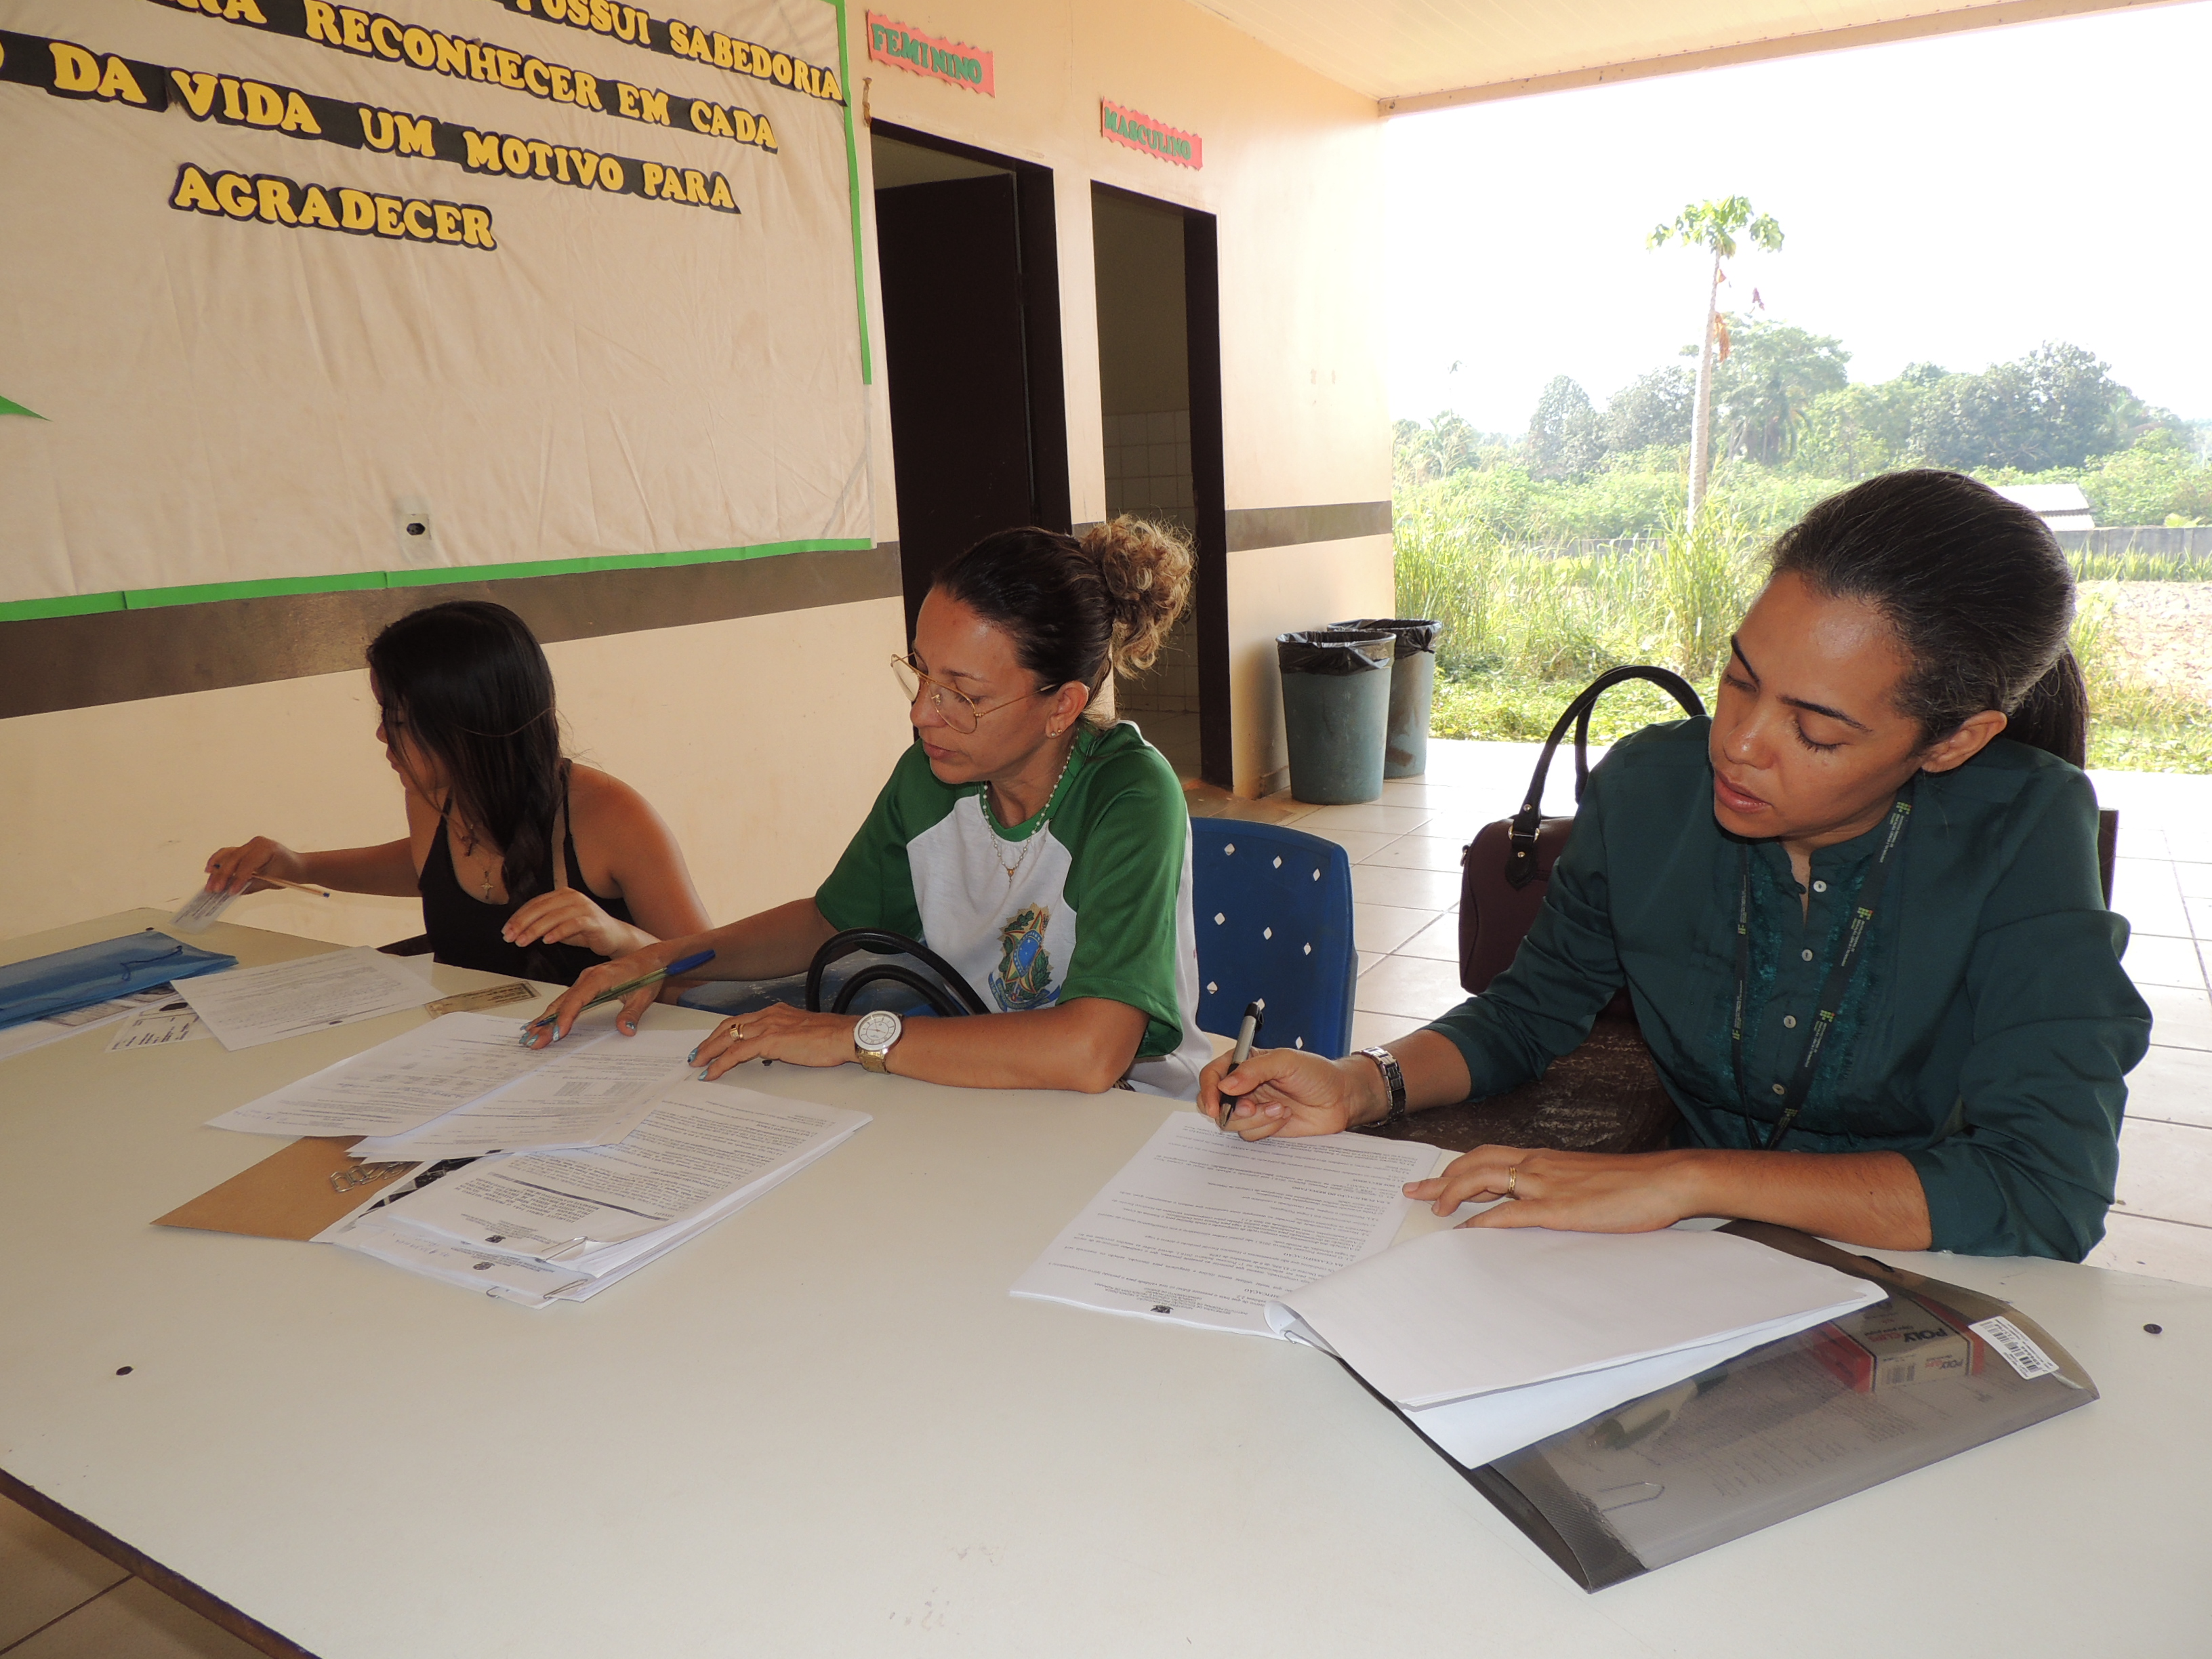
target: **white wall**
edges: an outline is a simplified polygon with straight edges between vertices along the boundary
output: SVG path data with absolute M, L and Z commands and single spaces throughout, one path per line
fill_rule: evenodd
M 890 599 L 549 646 L 571 751 L 635 785 L 673 824 L 709 913 L 723 921 L 812 890 L 859 824 L 908 736 L 886 659 L 900 647 L 901 602 Z M 377 719 L 365 670 L 0 720 L 0 844 L 8 851 L 0 880 L 0 939 L 137 906 L 174 904 L 197 887 L 207 854 L 258 832 L 304 849 L 386 842 L 405 832 L 399 787 L 373 736 Z M 241 900 L 233 920 L 346 943 L 381 943 L 421 932 L 419 903 L 347 895 L 328 901 L 273 892 Z
M 1094 180 L 1216 215 L 1219 229 L 1225 498 L 1231 510 L 1387 499 L 1390 481 L 1380 284 L 1384 246 L 1380 116 L 1373 102 L 1300 67 L 1184 0 L 1119 0 L 1111 7 L 1079 6 L 1067 0 L 947 0 L 907 21 L 994 52 L 997 96 L 989 98 L 867 60 L 865 8 L 851 11 L 853 78 L 875 118 L 1054 169 L 1073 519 L 1095 520 L 1106 512 L 1091 185 Z M 1388 614 L 1392 607 L 1390 540 L 1383 536 L 1230 557 L 1230 624 L 1237 788 L 1249 793 L 1283 764 L 1272 634 L 1349 614 Z M 1195 173 L 1109 143 L 1097 130 L 1102 95 L 1203 137 L 1205 166 Z M 878 386 L 875 483 L 880 536 L 896 533 L 886 397 Z M 880 344 L 879 291 L 871 239 L 866 265 L 872 326 Z

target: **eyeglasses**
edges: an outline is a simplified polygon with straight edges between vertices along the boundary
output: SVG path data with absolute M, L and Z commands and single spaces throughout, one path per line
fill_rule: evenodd
M 981 716 L 1033 696 L 1048 695 L 1058 687 L 1047 687 L 1013 696 L 987 707 L 980 705 L 962 691 L 935 679 L 915 666 L 910 656 L 895 656 L 890 660 L 910 708 L 921 700 L 926 688 L 933 711 L 954 731 L 965 735 L 975 732 Z

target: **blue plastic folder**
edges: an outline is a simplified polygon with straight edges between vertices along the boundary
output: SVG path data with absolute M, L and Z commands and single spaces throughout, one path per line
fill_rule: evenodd
M 235 967 L 235 957 L 198 949 L 152 928 L 140 933 L 0 967 L 0 1030 L 172 981 Z

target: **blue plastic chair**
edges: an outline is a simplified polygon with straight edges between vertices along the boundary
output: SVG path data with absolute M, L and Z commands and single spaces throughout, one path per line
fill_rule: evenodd
M 1264 1000 L 1261 1047 L 1298 1047 L 1334 1059 L 1349 1050 L 1357 965 L 1349 859 L 1339 844 L 1291 829 L 1229 818 L 1193 819 L 1193 899 L 1200 980 L 1198 1025 L 1204 1030 L 1234 1036 L 1248 1003 Z

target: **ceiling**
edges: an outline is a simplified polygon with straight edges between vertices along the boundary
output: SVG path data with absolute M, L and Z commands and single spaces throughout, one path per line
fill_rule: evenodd
M 2174 0 L 2024 0 L 2002 4 L 1917 0 L 1193 0 L 1283 54 L 1376 100 L 1390 114 L 1723 64 Z

